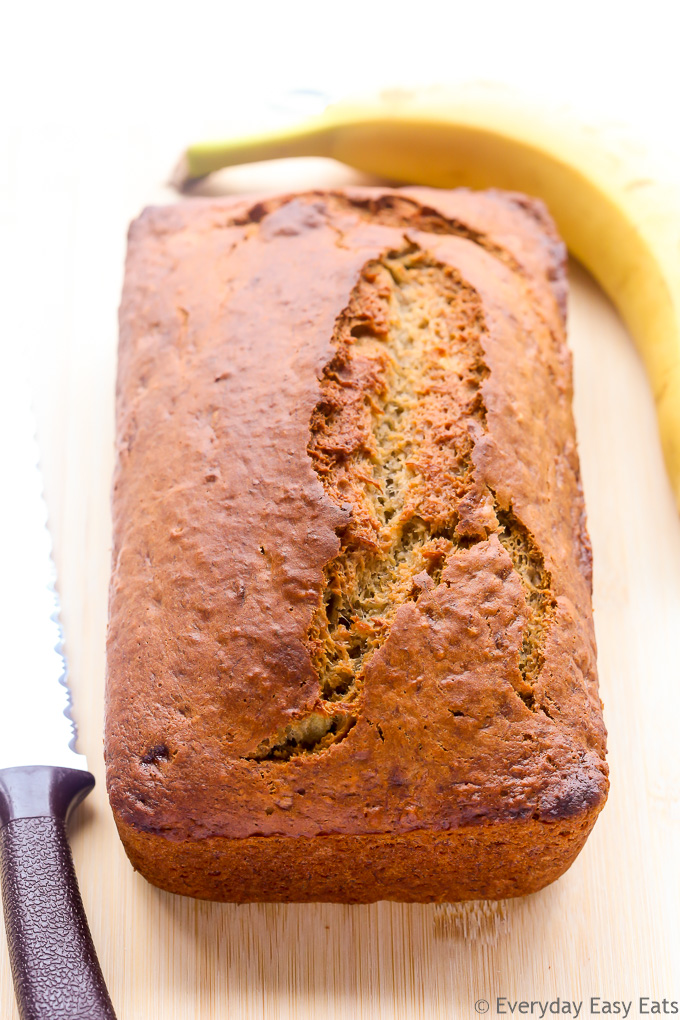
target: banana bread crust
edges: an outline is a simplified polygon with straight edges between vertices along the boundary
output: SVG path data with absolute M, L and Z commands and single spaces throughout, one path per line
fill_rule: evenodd
M 145 211 L 131 228 L 121 319 L 106 721 L 107 784 L 119 831 L 132 862 L 151 882 L 174 891 L 211 899 L 431 900 L 521 895 L 562 874 L 581 848 L 606 797 L 605 733 L 597 687 L 591 601 L 591 565 L 571 408 L 571 362 L 565 339 L 565 250 L 541 204 L 515 194 L 419 189 L 350 189 L 262 199 L 197 201 Z

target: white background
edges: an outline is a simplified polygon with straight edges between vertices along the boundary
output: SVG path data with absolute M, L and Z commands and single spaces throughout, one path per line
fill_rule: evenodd
M 0 76 L 3 117 L 33 129 L 46 122 L 76 125 L 83 133 L 135 124 L 154 130 L 162 121 L 174 123 L 186 138 L 229 121 L 260 98 L 288 88 L 312 86 L 338 93 L 378 88 L 386 84 L 439 81 L 488 80 L 507 82 L 533 95 L 632 124 L 637 135 L 678 150 L 678 101 L 680 93 L 678 4 L 673 0 L 635 2 L 600 0 L 514 0 L 460 0 L 419 2 L 357 0 L 230 3 L 213 0 L 145 0 L 77 0 L 22 2 L 7 3 L 3 19 Z

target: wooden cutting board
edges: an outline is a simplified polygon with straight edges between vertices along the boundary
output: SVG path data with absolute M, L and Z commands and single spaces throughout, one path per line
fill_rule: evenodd
M 105 797 L 102 752 L 104 649 L 110 545 L 109 490 L 112 461 L 116 319 L 126 225 L 169 168 L 179 145 L 147 136 L 66 136 L 55 130 L 47 137 L 14 136 L 2 191 L 2 227 L 8 243 L 3 279 L 13 281 L 4 342 L 26 342 L 36 347 L 36 393 L 48 499 L 54 539 L 79 740 L 99 784 L 73 823 L 73 845 L 81 889 L 104 971 L 120 1020 L 195 1020 L 312 1018 L 474 1018 L 476 1000 L 487 1000 L 493 1018 L 518 1000 L 583 1002 L 580 1017 L 593 1015 L 589 998 L 634 1001 L 628 1016 L 640 1016 L 638 998 L 680 1000 L 680 526 L 665 476 L 649 389 L 637 354 L 610 304 L 579 266 L 571 266 L 570 338 L 575 362 L 575 407 L 595 564 L 595 606 L 602 694 L 610 737 L 611 797 L 585 849 L 565 878 L 538 895 L 514 901 L 443 906 L 223 905 L 196 902 L 157 891 L 132 871 L 119 843 Z M 208 187 L 226 192 L 354 181 L 356 176 L 324 161 L 289 161 L 284 165 L 233 170 Z M 4 944 L 0 948 L 0 1015 L 17 1017 Z M 50 151 L 49 174 L 37 157 Z

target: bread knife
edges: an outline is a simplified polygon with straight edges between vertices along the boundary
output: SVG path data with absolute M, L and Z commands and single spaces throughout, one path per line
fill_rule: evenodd
M 0 385 L 0 435 L 4 436 L 0 456 L 4 493 L 0 505 L 0 638 L 4 661 L 0 739 L 0 873 L 5 922 L 15 992 L 21 1020 L 116 1020 L 96 955 L 76 879 L 66 826 L 71 811 L 92 789 L 95 781 L 84 756 L 76 751 L 59 618 L 59 607 L 28 383 L 5 364 Z

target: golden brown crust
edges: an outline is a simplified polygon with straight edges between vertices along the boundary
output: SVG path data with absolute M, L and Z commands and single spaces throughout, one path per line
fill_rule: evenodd
M 541 206 L 521 196 L 460 191 L 354 189 L 341 193 L 275 197 L 259 202 L 199 201 L 146 211 L 132 227 L 121 321 L 106 737 L 108 789 L 121 835 L 134 864 L 155 884 L 207 898 L 441 899 L 520 894 L 556 878 L 577 853 L 606 797 L 605 735 L 597 689 L 590 591 L 590 562 L 571 409 L 571 364 L 564 338 L 564 250 Z M 276 860 L 312 860 L 321 845 L 337 850 L 339 867 L 331 881 L 322 851 L 298 897 L 276 870 Z M 362 563 L 376 568 L 396 569 L 367 612 L 351 599 Z M 385 886 L 349 877 L 341 867 L 351 850 L 384 861 Z M 249 884 L 236 886 L 206 870 L 206 853 L 237 869 L 239 854 L 258 863 Z M 406 496 L 384 513 L 385 466 L 408 460 Z M 331 606 L 331 589 L 349 597 L 352 622 Z M 467 847 L 451 881 L 436 854 L 458 856 Z M 422 855 L 423 883 L 413 877 L 406 844 Z M 400 334 L 418 357 L 394 359 L 394 343 Z M 407 410 L 386 430 L 382 423 L 395 403 Z M 420 326 L 413 315 L 427 298 L 431 314 Z M 435 352 L 456 370 L 437 376 Z M 533 846 L 531 870 L 521 862 Z
M 503 899 L 535 892 L 562 876 L 580 851 L 599 813 L 599 807 L 568 823 L 563 822 L 548 826 L 535 820 L 477 825 L 441 832 L 414 832 L 365 836 L 325 835 L 295 838 L 276 836 L 229 840 L 221 837 L 176 842 L 143 832 L 118 820 L 119 832 L 133 866 L 154 884 L 171 892 L 225 902 L 275 901 L 368 903 L 383 900 L 414 902 L 451 902 L 474 899 Z

